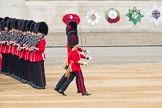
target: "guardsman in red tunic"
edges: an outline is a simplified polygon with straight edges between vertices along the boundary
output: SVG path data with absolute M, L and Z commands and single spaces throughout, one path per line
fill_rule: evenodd
M 4 59 L 3 58 L 4 62 L 2 62 L 3 68 L 2 66 L 2 70 L 5 74 L 10 75 L 9 66 L 10 66 L 9 63 L 9 59 L 10 61 L 9 56 L 9 51 L 8 53 L 9 49 L 9 45 L 7 43 L 9 35 L 9 32 L 8 25 L 7 25 L 10 19 L 9 17 L 5 17 L 4 20 L 4 26 L 3 24 L 4 28 L 4 33 L 6 37 L 3 42 L 4 42 L 3 52 L 2 50 L 3 55 L 2 55 Z
M 26 42 L 25 44 L 24 42 L 23 48 L 24 46 L 25 53 L 24 57 L 25 56 L 24 60 L 25 59 L 26 68 L 27 70 L 26 69 L 27 73 L 27 83 L 32 86 L 34 87 L 36 85 L 34 84 L 32 78 L 33 80 L 32 75 L 32 68 L 31 55 L 32 57 L 31 53 L 33 53 L 29 51 L 29 47 L 30 39 L 32 36 L 32 32 L 34 28 L 34 25 L 37 23 L 33 21 L 32 21 L 30 25 L 28 25 L 28 31 L 27 29 L 28 39 Z
M 75 35 L 69 35 L 68 38 L 68 43 L 71 49 L 71 50 L 68 56 L 68 63 L 70 70 L 70 74 L 68 78 L 62 86 L 58 92 L 63 95 L 66 96 L 66 94 L 64 92 L 67 88 L 70 83 L 74 78 L 76 75 L 76 80 L 77 80 L 81 89 L 81 92 L 83 96 L 86 95 L 91 95 L 91 94 L 87 92 L 84 84 L 84 80 L 83 75 L 81 70 L 81 66 L 79 65 L 83 65 L 85 64 L 86 66 L 87 62 L 83 61 L 80 60 L 81 56 L 80 58 L 80 53 L 79 53 L 76 45 L 78 45 L 79 41 L 77 36 Z
M 0 70 L 1 72 L 2 64 L 2 49 L 1 38 L 0 39 Z M 3 18 L 0 18 L 0 26 L 1 24 L 1 20 L 2 22 Z M 1 26 L 0 27 L 0 36 L 1 34 Z
M 67 38 L 70 34 L 71 36 L 74 32 L 75 34 L 78 38 L 77 31 L 77 24 L 79 24 L 80 20 L 79 16 L 75 14 L 66 14 L 63 18 L 63 22 L 67 25 L 66 28 L 66 32 Z M 56 87 L 54 88 L 57 92 L 58 91 L 67 79 L 69 74 L 68 64 L 67 63 L 67 59 L 66 59 L 64 64 L 64 68 L 65 68 L 67 72 L 64 74 L 56 85 Z M 78 81 L 76 80 L 77 89 L 77 93 L 81 93 L 81 87 L 79 85 Z M 68 42 L 66 46 L 67 50 L 67 54 L 68 56 L 71 51 L 71 47 L 70 49 Z M 86 52 L 86 50 L 77 46 L 77 50 L 80 52 Z M 81 58 L 85 59 L 89 59 L 89 57 L 84 54 L 82 54 L 80 53 Z
M 32 24 L 33 23 L 35 22 L 31 20 L 29 22 L 28 20 L 24 26 L 24 35 L 25 35 L 21 44 L 20 49 L 21 50 L 22 50 L 19 58 L 21 59 L 22 63 L 23 64 L 21 64 L 23 68 L 22 67 L 23 71 L 23 75 L 22 82 L 25 83 L 29 83 L 27 84 L 32 85 L 33 84 L 30 79 L 31 75 L 30 77 L 31 72 L 30 74 L 31 70 L 30 72 L 30 61 L 29 63 L 30 59 L 30 54 L 28 50 L 26 49 L 26 45 L 29 41 L 30 32 L 30 28 Z
M 12 68 L 11 66 L 12 70 L 11 68 L 12 72 L 12 76 L 13 78 L 17 78 L 17 68 L 16 68 L 18 64 L 17 65 L 17 60 L 18 58 L 16 54 L 17 45 L 15 44 L 17 44 L 16 41 L 19 36 L 19 34 L 18 30 L 19 32 L 18 27 L 18 19 L 15 19 L 13 22 L 13 26 L 12 24 L 13 28 L 13 32 L 14 38 L 10 41 L 12 44 L 11 50 L 12 54 Z
M 35 47 L 31 47 L 30 50 L 31 51 L 33 50 L 33 52 L 31 52 L 31 53 L 32 59 L 31 57 L 30 62 L 32 62 L 32 75 L 33 79 L 32 77 L 33 82 L 35 85 L 34 89 L 35 88 L 40 89 L 45 89 L 46 84 L 45 71 L 44 67 L 45 53 L 44 54 L 46 42 L 44 35 L 45 37 L 48 33 L 48 27 L 46 23 L 44 22 L 39 22 L 37 27 L 38 27 L 37 31 L 38 30 L 36 35 L 39 37 L 40 37 L 40 39 L 38 43 L 37 43 Z
M 40 22 L 36 23 L 33 21 L 6 17 L 3 19 L 0 18 L 0 55 L 2 52 L 2 73 L 6 74 L 24 83 L 28 83 L 29 84 L 35 88 L 40 89 L 44 89 L 46 85 L 44 65 L 45 55 L 44 53 L 45 49 L 46 41 L 44 37 L 48 32 L 48 27 L 46 23 L 44 22 Z M 36 37 L 32 36 L 26 32 L 33 31 L 35 32 Z

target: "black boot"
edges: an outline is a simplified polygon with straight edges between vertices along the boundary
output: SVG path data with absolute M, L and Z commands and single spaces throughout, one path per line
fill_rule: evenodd
M 86 92 L 81 94 L 83 95 L 81 96 L 85 96 L 92 95 L 90 93 Z
M 57 87 L 55 87 L 54 90 L 58 92 L 59 91 Z
M 81 91 L 77 91 L 77 93 L 83 93 Z
M 60 90 L 57 92 L 63 95 L 64 96 L 68 96 L 63 92 L 65 91 Z

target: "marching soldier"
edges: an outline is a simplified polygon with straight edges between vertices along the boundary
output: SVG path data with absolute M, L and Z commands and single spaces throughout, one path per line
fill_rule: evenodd
M 75 34 L 78 38 L 77 29 L 77 24 L 81 23 L 80 22 L 80 19 L 78 15 L 72 14 L 66 14 L 63 18 L 63 22 L 67 25 L 66 28 L 66 32 L 67 38 L 71 33 L 75 33 Z M 64 68 L 66 69 L 66 73 L 64 74 L 56 85 L 56 87 L 54 88 L 57 92 L 58 91 L 67 79 L 69 75 L 69 70 L 67 62 L 67 57 L 64 64 Z M 77 89 L 77 93 L 81 93 L 81 91 L 78 81 L 76 80 Z M 70 49 L 68 42 L 67 45 L 67 54 L 68 56 L 71 50 L 71 47 Z M 89 57 L 85 55 L 80 53 L 81 58 L 85 59 L 89 59 Z M 77 46 L 78 51 L 82 52 L 86 52 L 86 50 Z
M 77 80 L 79 85 L 81 89 L 81 92 L 83 96 L 85 95 L 89 96 L 87 95 L 91 95 L 91 94 L 87 92 L 84 84 L 84 80 L 82 72 L 80 65 L 87 65 L 87 62 L 86 61 L 82 61 L 80 58 L 80 55 L 78 51 L 77 46 L 79 42 L 78 37 L 75 35 L 69 35 L 68 38 L 68 42 L 69 46 L 71 49 L 71 50 L 68 56 L 68 63 L 70 70 L 70 74 L 68 78 L 64 83 L 58 92 L 63 95 L 66 96 L 66 94 L 64 92 L 67 88 L 70 83 L 74 78 L 76 75 L 76 80 Z
M 77 24 L 79 24 L 80 20 L 79 16 L 75 14 L 66 14 L 63 18 L 63 22 L 67 25 L 66 28 L 66 33 L 68 42 L 67 45 L 67 50 L 68 54 L 66 55 L 70 55 L 70 54 L 72 50 L 69 45 L 69 37 L 71 37 L 72 35 L 73 39 L 71 40 L 75 40 L 76 39 L 79 43 L 78 39 L 77 28 Z M 55 88 L 56 91 L 63 94 L 64 95 L 65 95 L 63 91 L 61 91 L 61 89 L 65 84 L 65 82 L 69 81 L 69 78 L 71 74 L 71 72 L 68 62 L 68 56 L 67 59 L 65 61 L 65 68 L 67 71 L 61 78 L 57 84 Z M 84 59 L 89 59 L 89 57 L 85 55 L 80 53 L 81 52 L 85 52 L 86 50 L 82 48 L 81 48 L 76 45 L 76 47 L 77 51 L 81 51 L 78 54 L 80 55 L 78 56 Z M 80 82 L 79 78 L 77 76 L 76 81 L 77 89 L 77 93 L 82 93 Z

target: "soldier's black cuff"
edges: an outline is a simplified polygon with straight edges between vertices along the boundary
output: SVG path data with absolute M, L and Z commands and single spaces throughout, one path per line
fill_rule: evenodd
M 87 57 L 87 60 L 89 60 L 89 57 Z
M 63 68 L 67 70 L 69 66 L 67 65 Z

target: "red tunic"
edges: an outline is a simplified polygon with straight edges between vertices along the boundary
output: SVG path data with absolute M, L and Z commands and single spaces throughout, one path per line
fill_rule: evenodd
M 71 49 L 68 43 L 67 44 L 66 48 L 67 46 L 67 49 L 68 55 L 70 51 L 71 53 Z M 81 47 L 77 47 L 77 50 L 81 52 L 83 52 L 83 49 Z
M 71 49 L 68 43 L 67 44 L 66 48 L 67 47 L 68 56 L 71 51 Z M 80 57 L 84 59 L 86 58 L 86 55 L 79 53 Z M 79 52 L 83 52 L 83 49 L 79 47 L 77 47 L 77 49 Z
M 20 52 L 17 48 L 16 46 L 15 55 L 18 56 L 20 55 Z
M 44 54 L 46 42 L 45 38 L 44 38 L 40 40 L 36 46 L 36 48 L 37 48 L 39 49 L 34 52 L 33 51 L 31 56 L 33 57 L 29 60 L 32 62 L 38 62 L 44 60 L 45 60 L 45 52 Z
M 77 49 L 74 49 L 73 51 L 72 49 L 68 56 L 68 63 L 70 67 L 72 72 L 76 71 L 80 72 L 81 68 L 79 63 L 78 63 L 80 60 L 80 55 Z
M 5 44 L 4 47 L 3 51 L 2 52 L 6 54 L 8 53 L 9 47 L 9 46 Z
M 19 58 L 24 59 L 25 59 L 25 55 L 26 51 L 24 48 L 21 52 L 20 50 L 20 54 Z
M 2 53 L 3 49 L 3 44 L 0 44 L 0 53 Z
M 12 45 L 9 45 L 8 53 L 12 53 Z
M 16 52 L 17 48 L 18 47 L 14 46 L 12 48 L 12 55 L 16 55 Z
M 25 53 L 25 60 L 30 60 L 31 52 L 30 51 L 25 49 L 26 50 Z

